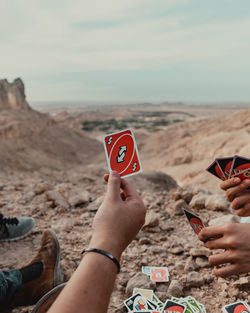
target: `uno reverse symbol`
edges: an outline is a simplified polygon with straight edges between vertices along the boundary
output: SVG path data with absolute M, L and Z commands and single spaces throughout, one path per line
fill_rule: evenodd
M 119 151 L 118 154 L 117 159 L 117 163 L 121 163 L 124 162 L 125 154 L 126 156 L 127 146 L 125 145 L 123 146 L 121 146 Z

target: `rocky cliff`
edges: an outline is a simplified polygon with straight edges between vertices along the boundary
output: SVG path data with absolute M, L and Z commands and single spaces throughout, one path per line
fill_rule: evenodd
M 12 83 L 9 83 L 6 79 L 0 80 L 0 109 L 8 109 L 21 110 L 19 109 L 29 110 L 30 108 L 26 100 L 24 84 L 22 80 L 20 78 L 16 78 Z

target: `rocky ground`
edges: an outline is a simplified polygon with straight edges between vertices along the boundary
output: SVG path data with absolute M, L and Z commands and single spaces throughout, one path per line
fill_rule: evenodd
M 131 295 L 133 287 L 151 288 L 162 301 L 172 296 L 178 297 L 191 295 L 205 305 L 208 313 L 220 312 L 223 305 L 239 300 L 250 302 L 248 293 L 250 278 L 245 275 L 228 279 L 221 279 L 214 276 L 208 262 L 209 251 L 199 242 L 182 213 L 182 207 L 189 208 L 199 214 L 205 222 L 211 224 L 238 222 L 219 188 L 219 180 L 205 172 L 205 168 L 217 157 L 222 157 L 239 154 L 249 158 L 250 110 L 225 115 L 226 106 L 220 114 L 214 113 L 215 108 L 207 108 L 208 114 L 202 116 L 196 111 L 204 108 L 192 107 L 188 111 L 195 117 L 186 114 L 183 122 L 177 122 L 168 126 L 161 125 L 160 130 L 152 133 L 142 129 L 136 129 L 136 138 L 144 170 L 143 174 L 129 178 L 136 186 L 148 209 L 145 226 L 123 254 L 121 272 L 118 276 L 109 309 L 109 313 L 121 313 L 126 311 L 122 302 Z M 106 187 L 102 178 L 106 170 L 105 159 L 101 140 L 102 132 L 94 130 L 92 133 L 82 130 L 83 119 L 92 120 L 110 118 L 108 114 L 100 111 L 73 117 L 63 114 L 56 118 L 32 110 L 26 102 L 23 83 L 18 78 L 10 85 L 5 79 L 0 82 L 0 211 L 7 217 L 27 215 L 35 218 L 36 225 L 32 233 L 21 241 L 0 244 L 0 269 L 18 268 L 24 266 L 34 257 L 40 246 L 41 233 L 44 229 L 52 227 L 58 235 L 61 247 L 61 261 L 65 282 L 69 279 L 82 258 L 81 252 L 88 244 L 91 234 L 92 221 L 105 193 Z M 170 283 L 152 283 L 147 276 L 141 273 L 141 265 L 158 266 L 168 266 L 170 274 Z M 112 113 L 112 117 L 129 120 L 134 111 L 123 108 Z M 17 313 L 31 312 L 32 306 L 12 310 Z M 145 114 L 153 110 L 146 105 L 142 107 Z M 165 111 L 167 106 L 163 105 L 158 111 Z M 188 107 L 181 105 L 178 109 L 182 111 Z M 175 104 L 172 108 L 167 108 L 175 111 L 177 107 Z
M 198 188 L 188 189 L 179 188 L 173 179 L 165 174 L 157 172 L 147 172 L 130 179 L 137 187 L 148 209 L 145 226 L 123 254 L 121 272 L 118 276 L 110 305 L 109 312 L 125 312 L 122 302 L 132 294 L 133 287 L 140 287 L 154 289 L 157 296 L 163 301 L 172 296 L 193 296 L 207 308 L 207 312 L 220 312 L 220 308 L 225 304 L 240 300 L 250 301 L 248 290 L 250 282 L 248 277 L 234 277 L 225 280 L 214 276 L 208 262 L 209 251 L 203 247 L 196 237 L 182 213 L 181 207 L 186 207 L 198 213 L 206 223 L 219 223 L 215 218 L 237 222 L 237 217 L 233 215 L 223 196 L 211 194 L 205 189 Z M 90 167 L 79 167 L 73 170 L 58 172 L 57 176 L 43 177 L 37 173 L 30 177 L 23 175 L 6 175 L 1 177 L 0 210 L 8 216 L 16 216 L 25 215 L 34 217 L 36 221 L 35 229 L 29 236 L 22 240 L 16 242 L 0 244 L 0 268 L 15 268 L 26 264 L 35 254 L 39 248 L 42 230 L 52 227 L 58 235 L 61 247 L 61 264 L 64 271 L 64 279 L 68 280 L 82 258 L 81 251 L 87 244 L 91 235 L 91 224 L 96 211 L 102 200 L 106 189 L 105 184 L 100 178 L 105 171 L 101 166 L 94 170 Z M 168 266 L 170 273 L 170 283 L 152 283 L 147 276 L 141 273 L 141 265 L 160 266 Z M 33 307 L 25 307 L 12 310 L 17 313 L 30 312 Z

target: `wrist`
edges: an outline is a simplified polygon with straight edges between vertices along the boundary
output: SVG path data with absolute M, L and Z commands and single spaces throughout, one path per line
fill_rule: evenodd
M 111 242 L 111 240 L 99 235 L 93 234 L 93 235 L 89 244 L 89 247 L 103 250 L 109 253 L 115 257 L 118 261 L 120 261 L 121 255 L 123 250 L 120 248 L 118 243 L 113 240 Z

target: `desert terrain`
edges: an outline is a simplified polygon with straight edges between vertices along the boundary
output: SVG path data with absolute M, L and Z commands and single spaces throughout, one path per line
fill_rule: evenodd
M 189 208 L 199 214 L 206 223 L 214 224 L 240 221 L 232 211 L 219 187 L 220 181 L 205 171 L 215 158 L 229 156 L 236 154 L 249 157 L 250 145 L 250 108 L 247 104 L 215 105 L 191 105 L 166 103 L 155 105 L 146 103 L 133 105 L 83 105 L 55 107 L 52 105 L 35 109 L 26 102 L 23 83 L 18 80 L 11 84 L 0 81 L 0 210 L 6 216 L 32 216 L 36 222 L 35 230 L 25 239 L 15 242 L 5 242 L 0 244 L 0 269 L 18 268 L 28 263 L 39 248 L 41 235 L 44 229 L 52 227 L 58 235 L 61 247 L 61 264 L 64 274 L 64 281 L 68 280 L 82 258 L 81 252 L 88 244 L 91 234 L 92 221 L 105 193 L 106 186 L 102 178 L 107 169 L 102 140 L 104 134 L 129 127 L 134 130 L 143 167 L 143 173 L 128 179 L 136 186 L 148 209 L 145 226 L 124 253 L 121 264 L 121 272 L 118 276 L 109 309 L 110 313 L 126 312 L 122 302 L 131 295 L 133 287 L 153 288 L 158 297 L 163 301 L 172 296 L 180 297 L 191 295 L 205 305 L 208 313 L 221 312 L 221 307 L 236 300 L 243 300 L 250 303 L 249 289 L 250 279 L 245 275 L 223 279 L 214 276 L 208 262 L 209 251 L 200 243 L 191 229 L 181 211 L 182 207 Z M 146 275 L 141 274 L 141 265 L 160 266 L 168 266 L 170 274 L 170 283 L 152 283 Z M 11 310 L 17 313 L 31 312 L 32 307 L 24 307 Z

